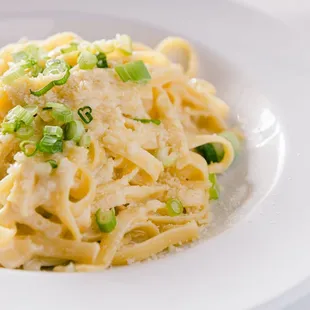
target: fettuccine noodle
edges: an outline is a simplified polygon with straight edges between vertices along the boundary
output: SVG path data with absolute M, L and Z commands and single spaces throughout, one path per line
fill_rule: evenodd
M 7 268 L 18 268 L 30 270 L 78 271 L 101 270 L 114 265 L 122 265 L 147 259 L 167 249 L 172 245 L 179 246 L 199 238 L 200 226 L 208 224 L 208 215 L 212 185 L 210 175 L 223 173 L 232 163 L 235 155 L 232 143 L 220 134 L 227 130 L 228 106 L 216 96 L 214 86 L 206 81 L 196 78 L 198 66 L 197 56 L 192 46 L 184 39 L 171 37 L 165 39 L 154 49 L 140 43 L 131 43 L 130 38 L 117 36 L 115 40 L 87 42 L 72 33 L 61 33 L 42 41 L 26 41 L 4 47 L 0 52 L 0 118 L 3 123 L 0 143 L 0 266 Z M 83 124 L 83 136 L 76 139 L 70 138 L 66 121 L 52 116 L 55 106 L 48 107 L 48 103 L 57 103 L 68 108 L 74 119 Z M 64 138 L 56 137 L 62 146 L 54 152 L 42 147 L 43 127 L 54 126 L 64 132 Z M 127 82 L 118 73 L 116 67 L 141 61 L 151 77 L 143 82 L 127 68 Z M 219 160 L 208 163 L 195 148 L 207 144 L 221 146 L 223 156 Z M 13 125 L 8 112 L 17 106 L 37 109 L 29 126 L 17 115 Z M 20 145 L 24 139 L 20 132 L 20 126 L 33 131 L 27 138 L 37 149 L 35 154 L 30 154 Z M 52 81 L 62 79 L 64 71 L 59 70 L 59 63 L 66 64 L 69 76 L 64 83 L 55 84 L 46 92 L 39 91 Z M 77 111 L 90 108 L 92 119 L 88 122 L 82 122 Z M 98 53 L 106 56 L 107 67 L 90 62 L 99 57 Z M 56 72 L 46 72 L 50 59 L 59 59 L 60 63 L 54 62 Z M 100 223 L 99 214 L 111 217 L 110 223 Z M 182 64 L 174 62 L 174 57 L 181 53 L 184 57 Z M 172 198 L 180 209 L 168 209 Z M 83 61 L 81 54 L 90 58 Z

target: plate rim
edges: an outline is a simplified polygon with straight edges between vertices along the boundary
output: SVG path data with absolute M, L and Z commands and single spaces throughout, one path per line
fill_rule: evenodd
M 266 300 L 264 301 L 268 303 L 263 306 L 275 305 L 273 306 L 278 307 L 278 304 L 280 304 L 281 300 L 280 300 L 283 295 L 279 294 L 281 295 L 274 296 L 275 299 L 271 300 Z M 305 75 L 301 78 L 303 79 L 297 79 L 300 81 L 306 82 L 305 81 L 309 75 L 310 74 L 306 75 L 305 72 L 300 68 L 303 67 L 303 63 L 299 60 L 296 61 L 301 63 L 298 64 L 299 68 L 296 74 L 303 74 Z M 254 16 L 260 15 L 264 16 L 263 20 L 266 20 L 266 16 L 262 14 L 247 8 L 246 11 L 250 16 L 252 15 L 256 15 Z M 225 6 L 226 1 L 219 1 L 219 5 L 223 5 Z M 297 56 L 300 53 L 297 49 L 299 47 L 295 47 L 297 52 L 292 52 L 292 54 L 296 53 Z M 286 298 L 288 298 L 290 291 L 290 290 L 289 290 L 285 292 Z M 310 290 L 308 280 L 307 283 L 307 292 L 309 292 Z M 302 284 L 302 283 L 295 286 L 294 285 L 290 288 L 296 287 L 295 288 Z M 279 70 L 284 70 L 281 72 L 286 72 L 284 68 L 284 67 Z M 275 24 L 274 23 L 274 20 L 272 20 L 271 25 Z M 274 31 L 276 32 L 279 30 L 270 30 L 270 32 Z M 46 12 L 49 14 L 53 14 L 53 12 Z M 305 57 L 304 55 L 302 59 L 306 59 L 306 55 Z M 237 4 L 233 5 L 236 6 L 241 7 Z M 138 3 L 141 1 L 134 1 Z M 289 32 L 288 28 L 285 30 Z M 294 299 L 290 299 L 291 302 Z M 208 1 L 206 1 L 210 3 L 212 2 Z M 217 5 L 213 3 L 212 5 Z M 256 306 L 258 305 L 254 305 L 252 306 Z M 56 12 L 57 10 L 53 11 Z M 91 12 L 88 13 L 92 14 Z M 310 274 L 309 272 L 308 277 Z M 244 8 L 241 9 L 244 10 Z M 291 70 L 288 71 L 291 72 Z M 1 276 L 2 271 L 0 275 Z M 292 298 L 294 298 L 293 295 Z M 69 12 L 71 11 L 66 11 Z M 256 27 L 259 25 L 255 26 Z

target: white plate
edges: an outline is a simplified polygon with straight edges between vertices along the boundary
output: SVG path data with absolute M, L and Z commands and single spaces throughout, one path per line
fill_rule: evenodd
M 218 212 L 217 225 L 210 230 L 214 236 L 185 251 L 162 259 L 120 268 L 115 268 L 102 273 L 78 274 L 38 273 L 4 270 L 0 270 L 1 296 L 1 308 L 8 310 L 14 309 L 95 309 L 205 309 L 250 309 L 278 297 L 268 306 L 277 310 L 284 302 L 290 302 L 302 293 L 308 292 L 309 287 L 306 281 L 302 290 L 297 288 L 283 298 L 279 296 L 307 279 L 310 274 L 310 227 L 309 222 L 310 216 L 308 174 L 310 166 L 308 158 L 310 149 L 307 134 L 309 106 L 309 59 L 301 50 L 301 43 L 281 24 L 257 13 L 223 1 L 167 1 L 113 0 L 107 4 L 90 2 L 74 3 L 74 13 L 69 2 L 54 0 L 52 4 L 54 9 L 61 7 L 68 12 L 44 12 L 45 1 L 32 1 L 31 14 L 29 3 L 22 0 L 7 4 L 0 20 L 0 45 L 17 40 L 22 36 L 39 39 L 58 31 L 72 30 L 89 39 L 112 36 L 117 32 L 130 33 L 135 39 L 153 44 L 168 34 L 179 34 L 194 42 L 201 59 L 201 74 L 217 86 L 219 93 L 232 107 L 233 113 L 241 121 L 247 137 L 247 150 L 223 180 L 227 190 L 224 198 L 225 212 Z

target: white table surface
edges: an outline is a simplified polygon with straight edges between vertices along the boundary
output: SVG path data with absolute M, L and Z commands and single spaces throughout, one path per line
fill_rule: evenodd
M 302 30 L 306 24 L 310 25 L 310 0 L 231 0 L 232 2 L 236 2 L 251 7 L 255 8 L 259 10 L 285 22 L 291 26 L 297 29 Z

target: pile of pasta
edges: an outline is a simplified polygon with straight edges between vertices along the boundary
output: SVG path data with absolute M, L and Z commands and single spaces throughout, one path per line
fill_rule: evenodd
M 84 271 L 105 269 L 113 265 L 122 265 L 150 258 L 173 245 L 178 246 L 199 238 L 200 227 L 208 224 L 208 211 L 210 203 L 210 175 L 224 172 L 233 163 L 234 151 L 232 143 L 219 134 L 227 130 L 228 106 L 215 95 L 215 88 L 206 81 L 196 78 L 198 64 L 196 55 L 190 44 L 181 38 L 169 37 L 162 41 L 154 49 L 140 43 L 132 42 L 128 36 L 118 36 L 114 39 L 88 42 L 72 33 L 61 33 L 40 41 L 23 41 L 4 47 L 0 52 L 0 118 L 3 123 L 0 144 L 0 266 L 7 268 L 19 268 L 29 270 Z M 76 124 L 82 123 L 85 143 L 81 140 L 68 138 L 70 132 L 64 120 L 50 118 L 48 114 L 60 105 L 69 110 Z M 10 130 L 12 116 L 23 119 L 11 110 L 18 106 L 29 112 L 29 107 L 35 110 L 30 128 L 32 134 L 24 144 L 16 122 Z M 207 144 L 220 144 L 224 152 L 221 160 L 208 162 L 195 148 Z M 61 148 L 44 150 L 42 143 L 43 131 L 61 142 Z M 66 71 L 59 70 L 45 75 L 41 70 L 49 60 L 60 60 L 52 64 L 67 64 Z M 35 60 L 22 74 L 12 75 L 17 62 L 26 63 L 30 52 Z M 132 71 L 126 64 L 140 64 L 148 73 L 143 81 L 136 77 L 136 65 Z M 58 127 L 66 133 L 63 140 L 46 129 L 48 127 Z M 180 52 L 186 60 L 182 64 L 173 62 L 170 58 Z M 94 66 L 88 58 L 82 62 L 81 54 L 97 56 L 98 62 Z M 88 110 L 88 120 L 81 120 L 77 111 Z M 27 142 L 35 148 L 33 152 L 25 149 Z M 34 75 L 34 66 L 38 66 L 40 70 Z M 120 74 L 120 70 L 125 73 L 125 77 Z M 64 74 L 68 75 L 64 84 Z

